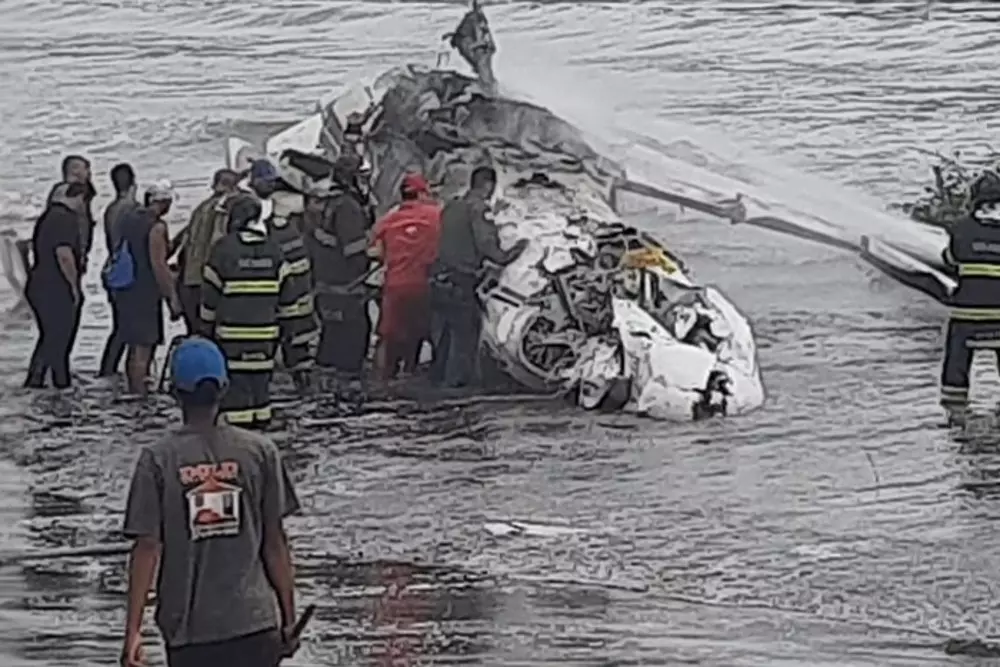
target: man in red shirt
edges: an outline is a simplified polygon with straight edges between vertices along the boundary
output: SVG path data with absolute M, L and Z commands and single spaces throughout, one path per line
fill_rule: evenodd
M 422 342 L 428 337 L 429 301 L 429 270 L 436 257 L 440 225 L 441 207 L 431 196 L 426 180 L 419 173 L 409 173 L 404 176 L 401 188 L 402 203 L 375 224 L 372 254 L 382 258 L 385 268 L 378 332 L 380 338 L 377 357 L 380 375 L 384 381 L 394 377 L 401 361 L 405 372 L 412 372 L 416 366 Z

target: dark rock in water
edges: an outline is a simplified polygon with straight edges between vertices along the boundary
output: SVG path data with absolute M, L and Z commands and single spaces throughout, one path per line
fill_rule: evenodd
M 1000 658 L 1000 645 L 993 643 L 989 643 L 976 639 L 949 639 L 944 644 L 942 648 L 947 655 L 960 655 L 981 658 Z

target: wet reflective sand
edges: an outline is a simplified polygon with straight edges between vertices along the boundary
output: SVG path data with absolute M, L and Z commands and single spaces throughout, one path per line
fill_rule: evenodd
M 936 384 L 942 311 L 919 296 L 885 284 L 836 251 L 630 203 L 636 222 L 658 232 L 692 265 L 698 278 L 719 284 L 754 320 L 770 399 L 765 409 L 745 419 L 676 427 L 623 416 L 594 416 L 551 404 L 421 408 L 363 414 L 320 426 L 295 418 L 278 437 L 290 460 L 306 510 L 291 523 L 303 601 L 321 606 L 295 665 L 520 664 L 883 665 L 966 664 L 949 639 L 996 635 L 998 449 L 987 439 L 958 443 L 937 427 Z M 778 10 L 721 2 L 624 5 L 502 5 L 490 10 L 501 48 L 499 75 L 525 88 L 573 89 L 583 113 L 606 104 L 620 119 L 660 117 L 692 121 L 823 175 L 831 198 L 848 195 L 839 185 L 852 184 L 888 202 L 920 188 L 925 163 L 909 148 L 981 143 L 994 109 L 991 4 L 957 3 L 925 15 L 926 3 L 786 3 Z M 435 42 L 461 12 L 458 7 L 401 4 L 122 3 L 118 6 L 0 0 L 0 69 L 4 74 L 0 218 L 23 229 L 67 150 L 87 152 L 103 173 L 118 159 L 133 160 L 144 183 L 166 175 L 182 183 L 178 219 L 198 201 L 227 134 L 261 136 L 309 111 L 315 99 L 357 66 L 431 57 Z M 31 326 L 8 319 L 1 330 L 0 527 L 4 552 L 115 541 L 135 447 L 173 419 L 165 400 L 150 406 L 115 403 L 111 390 L 94 385 L 71 403 L 17 390 L 32 340 Z M 118 655 L 123 606 L 120 556 L 27 563 L 0 568 L 0 665 L 106 665 Z M 91 374 L 105 334 L 107 310 L 91 269 L 85 323 L 74 362 Z M 545 74 L 524 64 L 539 52 L 568 67 Z M 579 79 L 602 76 L 615 83 L 605 100 Z M 988 403 L 998 387 L 990 372 L 975 393 Z M 312 418 L 338 413 L 332 405 L 309 407 Z M 744 168 L 769 169 L 770 163 L 743 161 Z

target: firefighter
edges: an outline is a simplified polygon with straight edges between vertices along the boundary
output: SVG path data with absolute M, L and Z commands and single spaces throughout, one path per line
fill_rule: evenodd
M 957 269 L 958 285 L 951 298 L 951 311 L 947 327 L 941 385 L 941 402 L 948 415 L 950 425 L 962 426 L 965 422 L 968 402 L 970 368 L 975 347 L 992 349 L 1000 356 L 1000 176 L 986 171 L 970 187 L 969 197 L 970 213 L 951 228 L 949 244 L 944 252 L 944 261 Z
M 280 247 L 288 267 L 288 280 L 296 283 L 291 289 L 302 296 L 293 308 L 289 308 L 285 325 L 289 335 L 282 338 L 281 347 L 282 359 L 287 370 L 291 373 L 296 386 L 300 392 L 307 392 L 310 387 L 310 373 L 314 363 L 319 337 L 319 327 L 314 308 L 313 282 L 310 259 L 301 232 L 304 203 L 301 195 L 281 189 L 279 174 L 268 161 L 260 160 L 255 162 L 251 170 L 250 188 L 262 199 L 270 199 L 272 203 L 272 213 L 265 222 L 268 234 Z
M 337 159 L 333 171 L 333 187 L 327 192 L 314 194 L 313 200 L 320 209 L 315 224 L 308 223 L 306 241 L 312 263 L 317 309 L 322 323 L 317 360 L 319 366 L 334 369 L 350 377 L 361 377 L 371 336 L 371 324 L 367 311 L 367 298 L 361 285 L 368 271 L 368 245 L 367 230 L 372 223 L 363 198 L 356 185 L 356 177 L 360 162 L 356 156 L 346 155 Z
M 277 242 L 269 238 L 264 230 L 253 224 L 261 216 L 261 205 L 255 197 L 247 195 L 234 200 L 229 209 L 229 232 L 213 246 L 204 270 L 200 314 L 205 333 L 215 340 L 226 355 L 230 377 L 230 388 L 222 399 L 222 411 L 230 423 L 249 428 L 265 428 L 273 417 L 269 392 L 278 342 L 291 338 L 287 323 L 295 318 L 297 305 L 303 301 L 302 283 L 291 279 L 290 269 Z

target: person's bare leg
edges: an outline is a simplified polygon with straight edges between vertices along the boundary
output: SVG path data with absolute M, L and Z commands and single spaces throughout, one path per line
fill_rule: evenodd
M 129 346 L 128 355 L 126 365 L 126 372 L 129 392 L 143 396 L 148 394 L 147 378 L 152 356 L 152 348 L 148 346 Z

